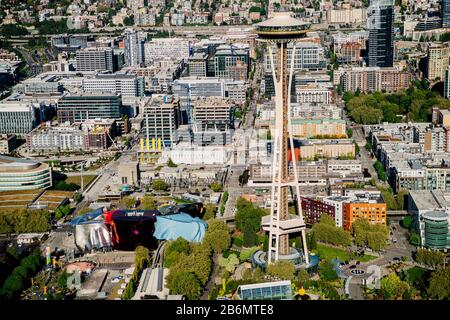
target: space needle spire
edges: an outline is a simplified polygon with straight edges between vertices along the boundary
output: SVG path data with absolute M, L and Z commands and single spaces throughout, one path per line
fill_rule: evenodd
M 290 95 L 293 79 L 294 63 L 296 47 L 296 41 L 304 37 L 309 28 L 308 24 L 292 17 L 289 12 L 275 12 L 272 18 L 255 25 L 255 32 L 258 36 L 257 40 L 268 44 L 269 57 L 275 92 L 275 131 L 272 135 L 274 140 L 271 194 L 270 223 L 265 229 L 269 231 L 269 249 L 267 255 L 267 264 L 280 260 L 295 260 L 299 253 L 296 249 L 289 246 L 289 234 L 300 232 L 302 237 L 303 257 L 305 263 L 309 265 L 309 256 L 306 244 L 305 224 L 302 212 L 297 166 L 291 123 L 291 99 Z M 288 209 L 288 193 L 291 188 L 295 189 L 297 209 L 298 215 L 290 215 Z M 291 161 L 293 173 L 293 178 L 289 173 L 289 165 Z M 290 52 L 290 61 L 288 65 L 288 43 Z M 289 160 L 288 153 L 291 155 Z

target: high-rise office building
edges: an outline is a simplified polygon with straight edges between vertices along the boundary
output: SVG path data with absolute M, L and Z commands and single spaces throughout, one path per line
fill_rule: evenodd
M 179 105 L 179 99 L 172 96 L 155 95 L 145 106 L 143 110 L 144 119 L 143 126 L 143 132 L 145 132 L 147 144 L 154 139 L 158 142 L 159 138 L 161 142 L 164 146 L 172 146 L 177 140 L 176 130 L 179 126 L 181 115 Z
M 450 0 L 441 0 L 441 11 L 442 23 L 442 27 L 447 28 L 449 28 L 450 26 Z
M 393 28 L 394 16 L 394 6 L 392 0 L 372 0 L 368 10 L 368 19 L 367 21 L 369 33 L 368 52 L 368 66 L 393 67 L 393 48 L 394 32 Z
M 17 102 L 0 102 L 0 134 L 8 134 L 13 133 L 18 134 L 22 134 L 30 132 L 39 122 L 39 119 L 35 116 L 39 113 L 36 110 L 35 105 L 19 101 Z
M 184 59 L 186 61 L 190 57 L 191 42 L 189 39 L 179 38 L 156 38 L 144 44 L 144 49 L 145 63 L 150 64 L 157 60 L 163 60 L 169 57 L 176 60 L 180 60 Z
M 189 76 L 206 77 L 207 75 L 207 55 L 204 53 L 196 53 L 188 59 L 187 63 L 187 67 Z
M 448 66 L 445 71 L 444 88 L 444 97 L 448 99 L 450 98 L 450 66 Z
M 131 29 L 126 29 L 124 37 L 124 43 L 125 51 L 124 49 L 125 64 L 128 66 L 135 66 L 140 65 L 143 61 L 143 44 L 140 38 L 138 31 Z
M 77 50 L 76 55 L 76 67 L 77 71 L 109 71 L 114 72 L 113 54 L 113 50 L 110 48 L 88 48 Z
M 117 119 L 121 117 L 120 109 L 121 107 L 121 100 L 119 96 L 108 94 L 98 94 L 82 93 L 84 94 L 72 95 L 67 95 L 59 99 L 57 107 L 57 116 L 60 123 L 68 121 L 71 123 L 76 122 L 82 122 L 86 120 L 99 118 L 104 119 Z
M 221 78 L 230 78 L 234 80 L 247 80 L 248 75 L 249 63 L 249 53 L 248 48 L 242 48 L 231 45 L 224 45 L 218 47 L 215 56 L 214 60 L 215 66 L 215 76 Z

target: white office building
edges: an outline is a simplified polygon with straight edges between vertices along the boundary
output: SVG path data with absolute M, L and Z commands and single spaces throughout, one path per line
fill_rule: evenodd
M 93 77 L 83 79 L 83 90 L 87 92 L 104 92 L 113 93 L 125 97 L 138 97 L 144 95 L 144 81 L 142 77 L 138 77 L 134 75 L 120 74 L 98 74 Z
M 155 38 L 150 41 L 145 43 L 144 46 L 145 64 L 148 65 L 152 64 L 153 61 L 158 60 L 166 59 L 168 57 L 172 58 L 176 60 L 183 60 L 187 61 L 190 55 L 191 41 L 187 39 L 181 38 Z

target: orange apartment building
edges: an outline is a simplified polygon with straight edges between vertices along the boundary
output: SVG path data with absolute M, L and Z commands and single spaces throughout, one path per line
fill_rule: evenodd
M 380 196 L 380 198 L 376 200 L 362 200 L 360 199 L 352 201 L 353 202 L 344 203 L 343 210 L 343 226 L 345 230 L 350 230 L 354 221 L 361 218 L 366 218 L 370 222 L 374 224 L 381 224 L 386 225 L 386 213 L 387 209 L 386 205 Z

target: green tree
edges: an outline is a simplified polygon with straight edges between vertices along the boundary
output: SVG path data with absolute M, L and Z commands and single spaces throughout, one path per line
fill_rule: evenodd
M 6 24 L 1 27 L 1 33 L 4 37 L 9 38 L 12 36 L 18 36 L 25 35 L 29 34 L 29 33 L 26 28 L 23 27 L 19 25 L 13 24 Z
M 397 210 L 404 210 L 405 208 L 405 200 L 407 201 L 408 194 L 409 194 L 408 190 L 403 190 L 402 188 L 397 194 Z M 407 228 L 409 228 L 408 226 Z
M 170 157 L 167 163 L 168 167 L 177 167 L 177 163 L 176 165 Z
M 314 224 L 312 228 L 312 232 L 314 233 L 314 237 L 319 241 L 330 243 L 334 245 L 343 246 L 349 246 L 351 243 L 351 236 L 349 232 L 344 230 L 341 228 L 335 226 L 334 220 L 330 216 L 325 214 L 320 217 L 319 223 Z
M 227 200 L 228 202 L 229 195 L 228 191 L 224 191 L 222 197 L 222 203 L 225 204 L 226 204 Z
M 409 284 L 401 280 L 398 275 L 394 273 L 390 273 L 385 277 L 381 279 L 380 287 L 381 291 L 386 299 L 396 299 L 401 297 L 407 292 L 411 290 Z
M 123 198 L 123 202 L 126 208 L 129 209 L 134 208 L 137 202 L 136 198 L 132 196 L 127 196 Z
M 70 204 L 67 205 L 58 207 L 55 211 L 55 219 L 58 220 L 62 218 L 63 217 L 67 216 L 71 211 L 71 209 Z
M 165 247 L 164 254 L 167 255 L 173 252 L 183 253 L 187 255 L 190 251 L 189 244 L 184 238 L 180 237 L 179 237 L 175 240 L 173 240 L 167 243 Z
M 443 266 L 445 264 L 446 260 L 446 255 L 442 252 L 419 248 L 416 253 L 415 260 L 420 264 L 425 265 L 429 267 L 435 268 L 439 266 Z
M 74 196 L 74 201 L 77 203 L 81 202 L 83 198 L 82 194 L 80 193 L 76 193 Z
M 185 271 L 177 271 L 173 276 L 173 280 L 168 283 L 168 287 L 170 290 L 171 294 L 179 294 L 184 295 L 187 299 L 192 300 L 196 300 L 199 298 L 201 291 L 200 283 L 199 282 L 193 273 Z
M 346 131 L 346 133 L 348 138 L 352 138 L 353 134 L 353 130 L 350 128 L 349 127 Z
M 310 250 L 314 250 L 317 249 L 317 243 L 316 236 L 314 232 L 312 232 L 309 236 L 308 247 Z
M 64 288 L 67 286 L 67 280 L 69 276 L 69 275 L 65 270 L 58 276 L 58 279 L 57 283 L 59 287 Z
M 403 218 L 401 223 L 404 228 L 409 229 L 411 227 L 413 219 L 412 220 L 412 216 L 408 215 Z
M 157 208 L 157 202 L 155 198 L 151 195 L 149 194 L 147 194 L 141 199 L 140 204 L 141 209 L 146 210 L 156 210 Z
M 331 262 L 327 261 L 320 263 L 319 267 L 318 271 L 319 271 L 320 278 L 325 281 L 332 281 L 338 279 L 338 276 L 336 272 L 333 268 L 333 264 Z
M 298 281 L 298 285 L 296 285 L 300 288 L 304 286 L 305 284 L 309 279 L 310 278 L 308 272 L 304 269 L 300 269 L 297 276 Z
M 231 241 L 231 237 L 227 226 L 225 222 L 214 219 L 210 219 L 208 222 L 208 228 L 205 235 L 203 242 L 208 244 L 215 253 L 220 253 L 225 250 L 230 246 Z
M 243 245 L 246 247 L 251 247 L 256 245 L 257 241 L 257 236 L 255 231 L 251 223 L 252 222 L 247 221 L 246 223 L 245 221 L 243 232 Z
M 289 280 L 293 281 L 294 279 L 295 267 L 293 263 L 288 261 L 286 261 L 280 260 L 276 262 L 268 265 L 268 274 L 274 277 L 276 277 L 283 280 Z
M 134 25 L 134 15 L 130 15 L 132 16 L 126 16 L 123 21 L 125 26 L 130 26 Z
M 207 281 L 208 282 L 211 271 L 212 262 L 211 259 L 211 248 L 209 244 L 205 242 L 193 245 L 192 249 L 192 253 L 189 257 L 189 263 L 190 267 L 189 271 L 193 272 L 199 280 L 201 285 L 206 285 Z
M 13 246 L 9 247 L 9 245 L 6 249 L 6 253 L 10 256 L 14 258 L 15 260 L 19 260 L 19 252 L 17 248 L 18 247 Z
M 165 191 L 169 189 L 170 186 L 163 180 L 159 179 L 157 179 L 152 181 L 152 188 L 155 190 L 161 191 Z
M 410 244 L 414 245 L 415 246 L 419 246 L 420 244 L 420 235 L 414 232 L 411 232 L 409 235 L 409 240 Z
M 205 206 L 205 213 L 203 217 L 203 220 L 208 221 L 210 219 L 214 219 L 216 214 L 217 207 L 214 205 L 210 203 Z
M 223 189 L 223 185 L 217 182 L 214 182 L 210 184 L 209 187 L 212 191 L 217 192 L 221 192 Z
M 150 264 L 150 254 L 149 249 L 143 246 L 137 246 L 135 250 L 135 269 L 139 269 L 141 270 Z
M 228 272 L 232 273 L 235 269 L 238 264 L 239 264 L 239 260 L 236 254 L 230 254 L 227 258 L 221 257 L 220 261 L 220 265 L 225 268 Z
M 355 220 L 352 224 L 352 230 L 355 240 L 355 244 L 361 246 L 366 246 L 370 248 L 375 251 L 379 251 L 383 249 L 387 246 L 388 235 L 388 231 L 385 225 L 378 224 L 374 224 L 370 223 L 367 219 L 362 218 Z
M 172 251 L 168 253 L 166 251 L 164 254 L 164 266 L 168 268 L 169 268 L 172 266 L 177 264 L 183 257 L 181 253 L 176 251 Z
M 427 292 L 432 298 L 436 298 L 440 300 L 446 300 L 449 298 L 450 288 L 450 267 L 448 266 L 433 272 L 430 277 L 430 281 L 429 286 Z
M 243 231 L 245 223 L 248 222 L 252 225 L 255 231 L 260 229 L 262 215 L 263 216 L 267 214 L 265 210 L 260 208 L 255 208 L 252 203 L 248 201 L 243 198 L 239 198 L 236 203 L 237 213 L 236 211 L 235 220 L 236 226 L 239 230 Z

